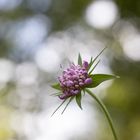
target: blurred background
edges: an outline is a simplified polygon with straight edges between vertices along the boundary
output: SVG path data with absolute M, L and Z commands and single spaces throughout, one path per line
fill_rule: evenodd
M 113 140 L 112 133 L 104 115 L 98 104 L 87 95 L 85 95 L 82 101 L 83 111 L 78 108 L 75 102 L 71 103 L 63 115 L 61 115 L 61 108 L 52 118 L 51 115 L 55 109 L 61 102 L 58 98 L 50 96 L 50 94 L 57 92 L 49 86 L 53 83 L 57 82 L 57 78 L 64 68 L 69 65 L 69 61 L 76 62 L 79 51 L 85 60 L 89 60 L 91 56 L 95 57 L 106 45 L 108 47 L 101 57 L 101 62 L 93 73 L 106 73 L 118 75 L 120 79 L 109 81 L 102 84 L 93 90 L 103 101 L 107 107 L 113 119 L 116 130 L 118 134 L 119 140 L 140 140 L 140 17 L 140 0 L 50 0 L 0 0 L 0 140 L 94 140 Z

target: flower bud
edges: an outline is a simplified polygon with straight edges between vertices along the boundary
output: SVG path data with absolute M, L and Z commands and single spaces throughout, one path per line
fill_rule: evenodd
M 89 65 L 87 61 L 85 61 L 83 62 L 83 66 L 86 70 L 87 69 Z
M 92 83 L 92 79 L 91 78 L 88 78 L 85 80 L 85 84 L 91 84 Z

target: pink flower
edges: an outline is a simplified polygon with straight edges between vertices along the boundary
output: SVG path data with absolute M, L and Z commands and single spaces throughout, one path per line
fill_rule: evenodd
M 84 87 L 92 83 L 92 79 L 89 77 L 87 69 L 88 67 L 88 62 L 84 61 L 83 65 L 82 66 L 78 65 L 71 64 L 70 67 L 63 71 L 63 72 L 62 76 L 58 77 L 60 84 L 63 94 L 58 97 L 61 99 L 65 99 L 69 97 L 74 96 L 80 93 L 83 87 Z

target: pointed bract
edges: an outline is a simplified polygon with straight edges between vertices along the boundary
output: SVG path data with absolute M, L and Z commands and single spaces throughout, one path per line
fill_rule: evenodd
M 59 83 L 55 83 L 57 84 L 53 84 L 51 87 L 57 90 L 61 90 L 61 87 Z
M 61 91 L 50 95 L 51 96 L 58 96 L 62 95 L 62 92 Z
M 76 101 L 77 105 L 81 108 L 79 109 L 82 109 L 81 102 L 82 97 L 81 93 L 77 95 L 76 96 Z
M 107 47 L 106 47 L 93 59 L 92 57 L 90 61 L 88 70 L 90 70 L 90 69 L 94 63 L 98 58 L 104 51 Z
M 67 99 L 65 99 L 55 110 L 52 114 L 51 117 L 55 114 L 58 109 L 64 104 Z
M 96 63 L 96 64 L 91 70 L 89 73 L 89 76 L 91 74 L 98 64 L 99 64 L 100 60 Z
M 82 58 L 79 52 L 78 59 L 78 63 L 81 67 L 82 65 Z
M 75 97 L 71 97 L 69 101 L 66 105 L 61 114 L 63 114 L 68 106 L 74 98 Z

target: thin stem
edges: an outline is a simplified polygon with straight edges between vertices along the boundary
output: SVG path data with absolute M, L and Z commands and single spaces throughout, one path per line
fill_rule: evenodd
M 95 99 L 102 109 L 105 114 L 106 117 L 110 126 L 115 140 L 118 140 L 115 130 L 113 124 L 113 122 L 110 115 L 105 106 L 99 98 L 88 89 L 85 89 L 85 90 L 91 97 Z

